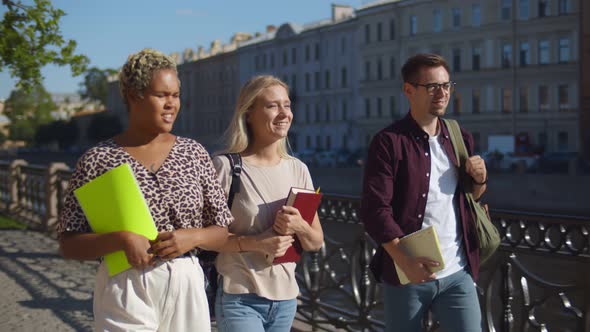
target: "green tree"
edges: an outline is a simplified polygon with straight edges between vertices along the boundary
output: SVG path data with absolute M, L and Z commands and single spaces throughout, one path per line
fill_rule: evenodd
M 88 100 L 98 102 L 102 105 L 106 107 L 108 92 L 108 77 L 118 72 L 113 69 L 108 69 L 102 70 L 96 67 L 92 67 L 85 73 L 84 80 L 80 85 L 81 89 L 79 92 L 82 98 Z
M 112 137 L 119 133 L 123 131 L 123 126 L 120 120 L 116 115 L 105 112 L 101 112 L 94 115 L 89 125 L 88 130 L 88 137 L 90 141 L 96 142 L 104 140 Z
M 22 140 L 28 143 L 32 142 L 35 136 L 36 130 L 42 125 L 52 121 L 51 112 L 56 110 L 57 108 L 50 95 L 40 84 L 31 88 L 30 92 L 20 89 L 12 91 L 8 99 L 6 100 L 4 113 L 10 121 L 9 127 L 9 138 L 13 140 Z
M 38 145 L 45 145 L 50 144 L 56 141 L 60 149 L 64 149 L 72 146 L 78 138 L 79 134 L 79 128 L 75 122 L 71 121 L 58 120 L 50 123 L 39 126 L 35 134 L 35 143 Z
M 64 40 L 60 28 L 60 18 L 66 14 L 62 10 L 54 8 L 49 0 L 35 0 L 33 5 L 25 5 L 19 0 L 2 0 L 2 4 L 6 10 L 0 23 L 0 70 L 8 69 L 11 76 L 17 79 L 16 87 L 29 91 L 42 82 L 41 68 L 48 64 L 54 64 L 60 66 L 69 65 L 74 76 L 80 75 L 86 70 L 89 60 L 86 56 L 74 53 L 77 43 L 73 40 Z

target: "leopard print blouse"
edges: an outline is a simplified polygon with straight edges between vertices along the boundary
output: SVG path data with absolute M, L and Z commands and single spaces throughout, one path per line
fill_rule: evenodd
M 187 228 L 200 228 L 212 225 L 227 227 L 233 220 L 227 206 L 225 195 L 217 179 L 216 172 L 209 156 L 204 147 L 192 139 L 177 137 L 169 154 L 155 174 L 150 171 L 130 155 L 112 139 L 102 142 L 90 149 L 79 159 L 69 183 L 69 187 L 57 228 L 58 235 L 68 232 L 92 232 L 79 204 L 74 196 L 73 191 L 103 173 L 124 163 L 129 163 L 145 198 L 157 228 L 158 232 Z

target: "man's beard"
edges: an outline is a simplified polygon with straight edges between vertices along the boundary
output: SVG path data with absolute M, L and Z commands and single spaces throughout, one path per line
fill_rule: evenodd
M 430 114 L 437 117 L 441 117 L 445 115 L 446 111 L 446 106 L 445 108 L 439 109 L 432 109 L 432 107 L 429 111 Z

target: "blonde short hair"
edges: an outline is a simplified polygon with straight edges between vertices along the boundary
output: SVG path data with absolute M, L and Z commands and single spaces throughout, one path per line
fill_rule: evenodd
M 125 103 L 128 104 L 128 95 L 132 92 L 136 93 L 139 97 L 143 97 L 144 90 L 150 85 L 154 72 L 165 69 L 172 70 L 177 73 L 176 62 L 170 57 L 157 50 L 146 48 L 134 54 L 129 55 L 128 59 L 119 72 L 119 86 L 121 95 Z
M 228 128 L 225 133 L 225 148 L 222 153 L 241 153 L 248 147 L 252 139 L 252 133 L 246 121 L 247 114 L 250 112 L 258 97 L 264 89 L 277 85 L 282 86 L 289 93 L 289 88 L 287 84 L 278 78 L 270 75 L 260 75 L 252 78 L 245 83 L 240 90 L 234 114 Z M 287 137 L 281 139 L 278 149 L 279 155 L 283 158 L 292 158 L 288 152 L 289 145 Z

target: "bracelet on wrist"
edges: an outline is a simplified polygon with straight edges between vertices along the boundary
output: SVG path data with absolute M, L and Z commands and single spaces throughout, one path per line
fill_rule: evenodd
M 240 252 L 244 251 L 243 250 L 241 246 L 240 236 L 239 236 L 236 238 L 239 251 Z
M 487 174 L 486 177 L 484 181 L 482 182 L 478 182 L 474 180 L 473 181 L 474 184 L 481 186 L 486 184 L 488 180 Z

